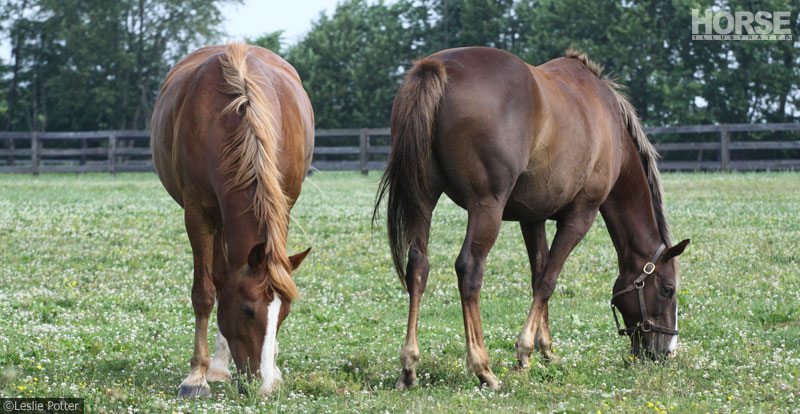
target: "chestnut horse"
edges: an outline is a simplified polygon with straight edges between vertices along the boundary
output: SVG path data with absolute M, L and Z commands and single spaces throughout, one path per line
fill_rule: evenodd
M 468 368 L 490 389 L 500 386 L 491 370 L 483 340 L 479 304 L 485 262 L 500 230 L 501 220 L 519 221 L 532 269 L 533 304 L 515 346 L 519 367 L 527 367 L 534 346 L 547 359 L 553 358 L 548 320 L 548 302 L 568 255 L 589 230 L 598 212 L 602 213 L 618 255 L 619 277 L 614 287 L 613 304 L 621 311 L 627 328 L 619 331 L 631 335 L 633 353 L 646 352 L 653 356 L 675 351 L 677 340 L 677 272 L 675 259 L 689 243 L 688 239 L 670 248 L 670 236 L 662 203 L 662 192 L 654 149 L 645 136 L 632 106 L 611 81 L 601 79 L 601 70 L 584 55 L 569 50 L 566 56 L 537 67 L 531 66 L 509 52 L 479 47 L 444 50 L 417 62 L 401 84 L 394 103 L 391 121 L 391 152 L 376 200 L 374 216 L 383 197 L 388 195 L 388 234 L 394 264 L 410 300 L 406 340 L 399 355 L 403 369 L 396 387 L 404 389 L 415 385 L 418 359 L 417 326 L 420 302 L 429 273 L 428 240 L 432 211 L 443 192 L 468 212 L 466 236 L 455 264 L 464 320 Z M 549 249 L 545 232 L 545 220 L 556 220 L 557 230 Z
M 168 193 L 184 208 L 185 226 L 192 249 L 194 269 L 191 297 L 195 315 L 195 340 L 190 373 L 180 386 L 179 397 L 208 396 L 208 381 L 230 380 L 229 364 L 232 356 L 238 370 L 262 378 L 261 393 L 269 394 L 281 376 L 275 361 L 278 350 L 275 336 L 298 292 L 291 275 L 309 251 L 290 257 L 286 247 L 289 213 L 300 193 L 303 180 L 310 165 L 313 147 L 314 127 L 312 108 L 295 69 L 274 53 L 258 47 L 234 43 L 200 48 L 178 63 L 168 74 L 155 105 L 151 126 L 151 146 L 157 172 Z M 216 300 L 218 304 L 218 329 L 213 360 L 209 362 L 207 339 L 208 320 Z

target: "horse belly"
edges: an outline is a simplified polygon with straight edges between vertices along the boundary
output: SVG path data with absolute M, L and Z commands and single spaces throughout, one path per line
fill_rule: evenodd
M 529 171 L 521 174 L 516 183 L 506 204 L 503 216 L 503 220 L 514 221 L 541 221 L 552 217 L 572 202 L 578 190 L 564 183 L 555 183 L 550 180 L 551 177 L 538 174 Z

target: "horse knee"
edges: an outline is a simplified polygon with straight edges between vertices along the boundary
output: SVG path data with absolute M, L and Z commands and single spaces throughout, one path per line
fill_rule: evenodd
M 193 307 L 196 313 L 206 314 L 210 314 L 214 307 L 216 291 L 212 284 L 210 287 L 205 284 L 200 285 L 196 284 L 192 287 L 191 298 Z

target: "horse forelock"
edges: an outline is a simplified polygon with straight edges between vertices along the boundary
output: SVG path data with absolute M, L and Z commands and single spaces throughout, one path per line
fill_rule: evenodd
M 279 135 L 276 116 L 262 88 L 269 87 L 268 79 L 252 74 L 250 70 L 248 46 L 242 43 L 228 43 L 220 59 L 224 83 L 221 91 L 232 97 L 230 103 L 225 107 L 223 114 L 233 113 L 242 115 L 241 122 L 223 153 L 222 171 L 232 177 L 225 185 L 227 191 L 242 190 L 256 184 L 251 208 L 259 224 L 259 231 L 266 231 L 265 253 L 268 258 L 267 273 L 261 287 L 268 296 L 270 287 L 285 299 L 290 301 L 296 299 L 299 293 L 290 275 L 291 266 L 288 258 L 286 242 L 288 231 L 288 203 L 282 188 L 282 176 L 278 168 L 277 156 Z

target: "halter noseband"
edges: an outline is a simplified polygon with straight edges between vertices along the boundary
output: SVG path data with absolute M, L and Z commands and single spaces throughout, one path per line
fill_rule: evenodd
M 655 253 L 652 259 L 643 266 L 642 272 L 633 282 L 633 284 L 618 292 L 612 295 L 610 306 L 619 335 L 632 335 L 637 332 L 649 332 L 653 331 L 671 335 L 678 335 L 678 331 L 674 329 L 661 326 L 655 324 L 647 318 L 643 289 L 645 285 L 645 281 L 655 270 L 655 262 L 657 262 L 666 248 L 662 242 Z M 638 290 L 638 300 L 642 318 L 642 322 L 638 322 L 636 326 L 632 327 L 621 328 L 617 317 L 616 308 L 614 302 L 615 298 L 634 290 Z

